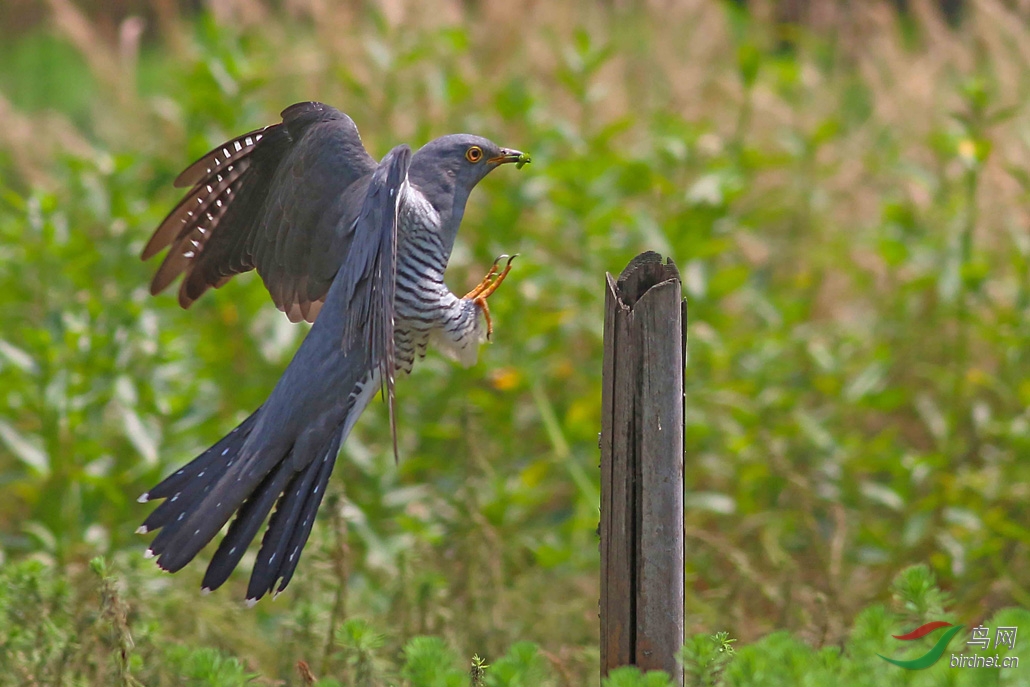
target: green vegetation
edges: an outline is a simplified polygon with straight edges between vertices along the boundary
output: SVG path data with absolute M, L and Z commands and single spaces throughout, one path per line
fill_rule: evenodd
M 687 671 L 694 684 L 1029 684 L 1025 672 L 934 669 L 908 674 L 874 655 L 902 656 L 888 635 L 940 617 L 969 626 L 1003 619 L 1030 628 L 1030 483 L 1030 105 L 1030 23 L 998 0 L 970 3 L 967 20 L 953 32 L 928 15 L 900 26 L 885 2 L 860 3 L 818 34 L 797 30 L 788 50 L 773 26 L 716 3 L 686 2 L 651 10 L 633 3 L 391 3 L 378 10 L 323 2 L 215 3 L 212 14 L 155 14 L 143 33 L 130 21 L 117 32 L 59 0 L 48 2 L 45 27 L 0 30 L 0 663 L 0 684 L 241 684 L 252 676 L 305 685 L 300 660 L 321 684 L 596 685 L 598 464 L 603 276 L 647 248 L 675 258 L 691 308 L 687 394 Z M 184 312 L 169 293 L 152 298 L 145 287 L 156 266 L 137 260 L 148 234 L 179 198 L 170 181 L 189 162 L 222 140 L 274 121 L 283 106 L 319 99 L 351 113 L 373 155 L 453 131 L 472 131 L 533 155 L 533 165 L 491 176 L 475 191 L 447 277 L 455 292 L 475 283 L 498 253 L 521 253 L 511 277 L 490 301 L 497 332 L 475 367 L 464 371 L 433 355 L 397 385 L 401 462 L 394 465 L 385 408 L 372 406 L 346 444 L 297 576 L 279 600 L 244 609 L 244 573 L 207 598 L 198 594 L 203 561 L 169 577 L 141 558 L 146 540 L 131 534 L 149 511 L 135 497 L 220 437 L 264 400 L 305 332 L 277 312 L 254 274 L 237 279 Z M 664 683 L 627 672 L 610 677 L 611 686 Z
M 161 621 L 165 617 L 159 589 L 140 592 L 141 580 L 137 571 L 124 580 L 113 577 L 103 559 L 93 560 L 88 574 L 67 580 L 34 560 L 7 566 L 0 571 L 0 649 L 0 687 L 28 684 L 183 685 L 234 687 L 250 683 L 258 676 L 227 648 L 173 640 Z M 878 603 L 862 610 L 842 645 L 814 648 L 786 631 L 775 632 L 737 651 L 726 632 L 690 636 L 679 657 L 684 667 L 688 687 L 765 687 L 840 684 L 858 687 L 889 685 L 987 687 L 1029 685 L 1026 670 L 953 670 L 950 665 L 951 652 L 969 654 L 956 638 L 941 660 L 927 670 L 907 672 L 885 662 L 878 654 L 910 658 L 926 653 L 933 637 L 903 648 L 891 637 L 931 618 L 957 620 L 938 605 L 943 597 L 926 565 L 903 570 L 891 586 L 897 613 Z M 440 636 L 411 636 L 395 651 L 387 647 L 395 639 L 354 617 L 340 624 L 335 634 L 314 663 L 300 660 L 282 675 L 289 683 L 322 687 L 404 684 L 415 687 L 551 687 L 580 683 L 566 673 L 567 666 L 532 642 L 518 642 L 490 663 L 476 655 L 464 661 Z M 612 671 L 601 687 L 673 687 L 667 674 L 626 667 Z M 989 628 L 1030 626 L 1030 611 L 1012 608 L 1000 611 L 984 622 Z M 295 611 L 289 622 L 299 630 L 307 620 Z M 1018 656 L 1020 651 L 1003 648 L 986 653 Z

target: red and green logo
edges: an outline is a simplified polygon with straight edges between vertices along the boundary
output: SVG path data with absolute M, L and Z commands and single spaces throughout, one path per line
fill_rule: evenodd
M 876 654 L 881 658 L 897 666 L 910 670 L 919 670 L 928 668 L 938 661 L 946 650 L 951 640 L 963 629 L 963 625 L 952 626 L 952 624 L 944 621 L 934 621 L 925 624 L 905 634 L 899 635 L 892 635 L 895 639 L 903 641 L 910 641 L 919 639 L 945 627 L 951 628 L 943 633 L 932 648 L 925 654 L 917 658 L 909 660 L 899 660 Z

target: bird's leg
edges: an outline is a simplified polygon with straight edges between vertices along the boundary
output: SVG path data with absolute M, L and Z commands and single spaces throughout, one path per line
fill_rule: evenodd
M 511 265 L 517 254 L 511 256 L 503 255 L 499 256 L 484 279 L 472 290 L 464 298 L 472 300 L 483 312 L 487 326 L 487 341 L 492 338 L 492 321 L 486 299 L 498 288 L 511 270 Z M 498 275 L 499 262 L 507 257 L 506 265 Z

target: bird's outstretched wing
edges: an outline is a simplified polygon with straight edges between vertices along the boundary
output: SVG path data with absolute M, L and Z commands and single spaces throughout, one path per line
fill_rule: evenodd
M 210 562 L 203 584 L 208 590 L 220 586 L 238 564 L 274 504 L 276 508 L 260 545 L 247 596 L 253 601 L 277 587 L 280 592 L 289 582 L 312 526 L 341 443 L 368 402 L 367 395 L 346 392 L 379 380 L 393 405 L 393 309 L 399 205 L 407 189 L 407 171 L 412 151 L 402 144 L 390 152 L 370 176 L 365 195 L 349 231 L 353 243 L 327 295 L 324 308 L 267 401 L 252 416 L 208 451 L 149 491 L 141 500 L 166 499 L 147 519 L 140 530 L 146 532 L 161 529 L 148 550 L 162 568 L 173 572 L 185 566 L 221 529 L 235 512 L 236 516 Z
M 293 105 L 282 112 L 282 122 L 243 135 L 216 148 L 187 168 L 176 180 L 176 186 L 187 186 L 191 189 L 156 230 L 141 255 L 146 260 L 167 246 L 172 246 L 150 284 L 154 295 L 168 286 L 180 274 L 185 274 L 179 290 L 179 304 L 187 308 L 210 287 L 219 287 L 234 275 L 256 268 L 276 305 L 294 321 L 314 321 L 341 264 L 345 261 L 353 238 L 352 230 L 376 163 L 363 147 L 355 123 L 345 114 L 322 103 L 308 102 Z

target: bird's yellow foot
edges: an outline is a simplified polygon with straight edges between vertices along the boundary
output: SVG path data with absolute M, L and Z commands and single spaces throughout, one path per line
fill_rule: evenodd
M 492 321 L 486 299 L 497 289 L 507 276 L 511 269 L 512 262 L 518 254 L 510 256 L 504 254 L 496 258 L 489 272 L 479 284 L 462 298 L 472 300 L 483 311 L 487 326 L 487 341 L 492 338 Z M 499 267 L 499 262 L 508 259 L 502 271 Z

